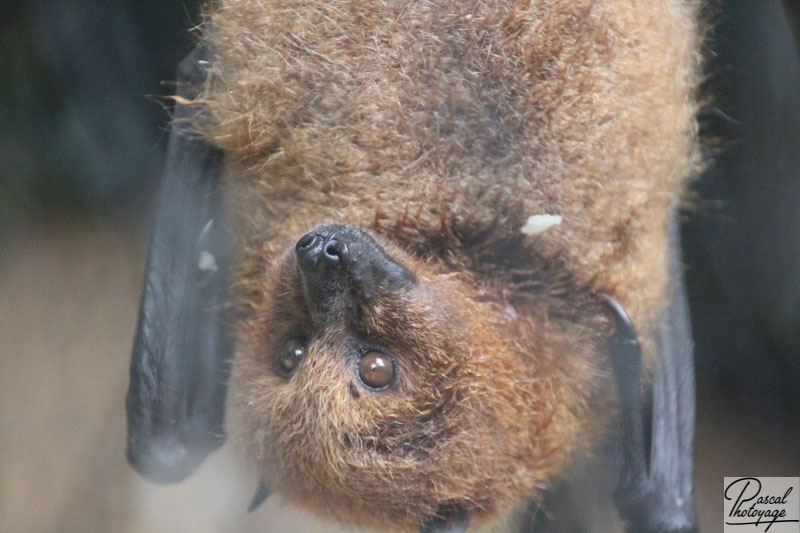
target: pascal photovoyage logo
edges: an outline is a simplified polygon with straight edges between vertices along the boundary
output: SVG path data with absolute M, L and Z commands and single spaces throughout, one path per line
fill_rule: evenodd
M 724 477 L 724 533 L 743 533 L 758 532 L 781 533 L 800 533 L 800 477 Z

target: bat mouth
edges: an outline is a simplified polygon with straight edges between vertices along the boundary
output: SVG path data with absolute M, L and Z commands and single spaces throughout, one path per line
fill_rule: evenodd
M 333 312 L 352 310 L 358 303 L 367 303 L 383 296 L 412 287 L 416 282 L 412 274 L 403 266 L 396 261 L 366 232 L 357 228 L 340 224 L 318 226 L 301 237 L 295 245 L 298 269 L 306 303 L 312 314 L 324 317 Z

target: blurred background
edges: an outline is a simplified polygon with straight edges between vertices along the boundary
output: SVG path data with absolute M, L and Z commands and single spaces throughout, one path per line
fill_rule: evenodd
M 130 352 L 156 191 L 166 144 L 166 95 L 172 94 L 175 66 L 195 45 L 190 30 L 199 20 L 197 2 L 162 0 L 6 0 L 0 4 L 0 532 L 125 531 L 312 531 L 320 526 L 272 500 L 251 516 L 244 512 L 256 483 L 230 442 L 185 483 L 161 488 L 142 480 L 125 464 L 125 400 Z M 696 454 L 697 495 L 702 531 L 722 531 L 722 476 L 800 476 L 800 58 L 792 24 L 798 12 L 788 0 L 729 0 L 708 3 L 715 25 L 708 38 L 707 107 L 700 120 L 713 166 L 695 183 L 694 208 L 683 216 L 687 277 L 697 351 L 698 415 Z

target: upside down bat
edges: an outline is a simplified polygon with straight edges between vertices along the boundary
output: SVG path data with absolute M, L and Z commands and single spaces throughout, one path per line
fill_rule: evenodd
M 469 525 L 498 527 L 614 427 L 619 427 L 622 459 L 615 502 L 631 531 L 686 532 L 694 529 L 691 447 L 694 409 L 690 334 L 683 290 L 675 214 L 689 176 L 698 169 L 695 92 L 699 78 L 697 4 L 684 1 L 434 1 L 238 2 L 223 0 L 209 9 L 204 40 L 180 66 L 178 95 L 156 225 L 152 239 L 132 361 L 128 399 L 128 460 L 146 477 L 167 483 L 187 477 L 222 441 L 227 377 L 232 370 L 246 443 L 261 482 L 255 505 L 273 490 L 323 516 L 358 525 L 402 531 L 465 531 Z M 639 386 L 641 367 L 652 380 L 652 424 Z

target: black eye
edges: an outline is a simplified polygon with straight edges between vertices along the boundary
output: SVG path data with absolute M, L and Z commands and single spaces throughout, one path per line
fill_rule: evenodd
M 377 389 L 385 387 L 391 383 L 395 373 L 393 360 L 389 356 L 377 351 L 369 351 L 362 356 L 359 362 L 359 375 L 363 383 L 368 386 Z
M 305 357 L 307 349 L 305 339 L 301 338 L 293 338 L 286 342 L 281 351 L 278 361 L 282 370 L 288 374 L 296 368 L 301 360 Z

